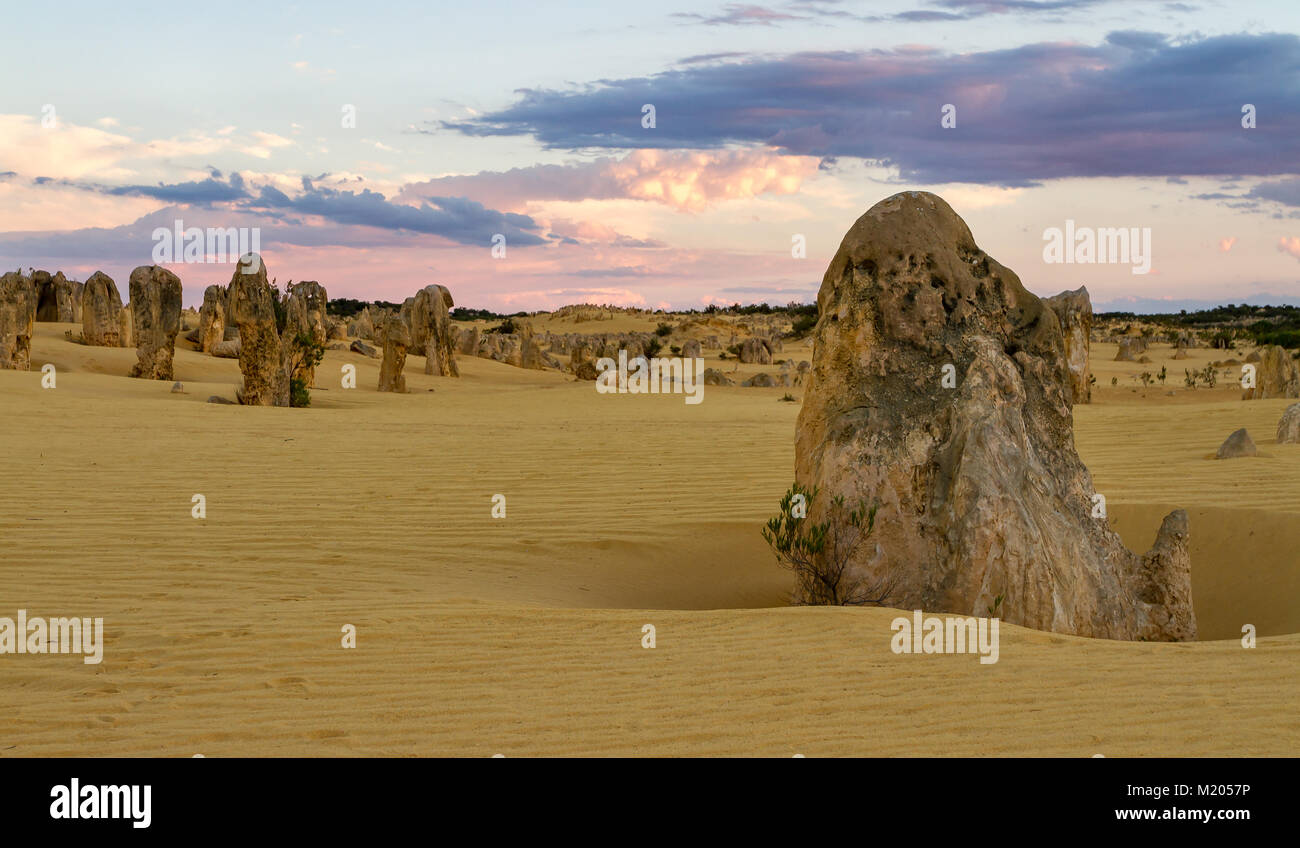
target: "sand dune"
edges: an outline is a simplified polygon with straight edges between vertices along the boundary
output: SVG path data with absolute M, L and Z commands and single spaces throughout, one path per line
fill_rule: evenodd
M 178 348 L 175 373 L 186 387 L 125 378 L 134 351 L 82 347 L 63 338 L 64 325 L 39 324 L 32 363 L 58 367 L 58 389 L 40 389 L 40 372 L 0 372 L 0 550 L 0 613 L 103 616 L 108 634 L 104 663 L 89 667 L 74 656 L 7 656 L 0 664 L 0 755 L 609 755 L 613 754 L 858 755 L 1298 755 L 1297 663 L 1300 659 L 1300 447 L 1272 444 L 1284 401 L 1239 402 L 1239 389 L 1135 388 L 1123 383 L 1138 367 L 1097 346 L 1098 402 L 1076 409 L 1076 442 L 1128 546 L 1145 551 L 1165 511 L 1183 505 L 1192 515 L 1194 600 L 1204 642 L 1189 644 L 1112 643 L 1003 627 L 1000 662 L 982 667 L 973 656 L 898 656 L 889 651 L 891 610 L 786 609 L 788 585 L 757 532 L 792 479 L 795 404 L 777 402 L 789 389 L 707 388 L 703 405 L 687 406 L 680 396 L 604 396 L 565 377 L 462 356 L 460 380 L 423 376 L 421 357 L 407 361 L 408 395 L 376 393 L 378 362 L 352 353 L 327 353 L 310 410 L 207 405 L 209 394 L 233 398 L 238 364 Z M 1224 462 L 1205 459 L 1236 427 L 1248 426 L 1265 456 Z M 645 330 L 646 318 L 625 320 L 564 325 L 564 332 Z M 1244 622 L 1265 636 L 1253 651 L 1237 643 Z M 338 387 L 341 364 L 357 365 L 358 390 Z M 340 626 L 358 627 L 358 648 L 340 648 Z M 489 517 L 494 493 L 507 495 L 507 519 Z M 640 647 L 642 624 L 659 628 L 655 650 Z M 207 519 L 190 517 L 192 494 L 206 495 Z M 1196 349 L 1174 372 L 1218 356 Z

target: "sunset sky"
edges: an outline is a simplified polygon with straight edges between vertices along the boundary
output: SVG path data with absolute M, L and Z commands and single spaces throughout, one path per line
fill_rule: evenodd
M 132 267 L 150 263 L 157 227 L 259 227 L 267 270 L 280 281 L 316 279 L 334 296 L 399 301 L 431 282 L 449 286 L 458 305 L 515 312 L 584 301 L 682 309 L 714 303 L 811 301 L 843 233 L 873 203 L 904 188 L 936 191 L 966 220 L 980 245 L 1041 295 L 1087 284 L 1097 308 L 1165 311 L 1225 302 L 1300 303 L 1300 4 L 1292 2 L 1139 2 L 991 0 L 857 3 L 797 1 L 769 5 L 582 2 L 375 3 L 255 4 L 142 8 L 84 3 L 15 5 L 4 12 L 11 41 L 0 65 L 0 268 L 43 268 L 80 279 L 102 269 L 123 287 Z M 1151 271 L 1135 276 L 1128 265 L 1047 264 L 1043 232 L 1069 220 L 1081 227 L 1150 228 Z M 231 264 L 174 264 L 193 306 L 206 285 L 230 280 Z M 956 107 L 956 127 L 940 126 L 945 103 Z M 1242 127 L 1242 105 L 1255 106 L 1256 128 Z M 806 259 L 790 255 L 795 236 L 806 239 Z M 491 255 L 495 234 L 505 236 L 506 257 Z M 642 127 L 644 104 L 654 104 L 655 127 Z

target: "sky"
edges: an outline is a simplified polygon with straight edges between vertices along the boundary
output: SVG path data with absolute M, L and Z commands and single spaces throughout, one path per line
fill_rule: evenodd
M 50 49 L 0 53 L 0 268 L 45 268 L 80 280 L 101 269 L 123 288 L 132 268 L 153 263 L 161 229 L 256 228 L 268 273 L 279 281 L 316 279 L 335 297 L 400 301 L 431 282 L 448 286 L 459 306 L 518 312 L 583 302 L 675 309 L 718 304 L 812 302 L 843 234 L 871 205 L 900 190 L 933 190 L 967 221 L 979 245 L 1041 296 L 1086 285 L 1098 310 L 1173 311 L 1222 303 L 1300 303 L 1300 4 L 1290 2 L 1109 2 L 1102 0 L 937 0 L 933 2 L 629 3 L 225 3 L 201 8 L 69 3 L 6 8 L 7 32 Z M 1061 263 L 1044 254 L 1049 232 L 1125 229 L 1151 245 L 1146 260 Z M 229 282 L 234 262 L 169 263 L 184 283 L 186 304 L 198 305 L 206 285 Z

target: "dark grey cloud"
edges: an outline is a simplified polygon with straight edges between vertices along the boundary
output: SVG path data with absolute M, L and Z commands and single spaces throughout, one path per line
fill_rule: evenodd
M 493 235 L 502 234 L 510 246 L 542 245 L 546 240 L 535 233 L 539 226 L 530 216 L 495 210 L 463 197 L 430 197 L 417 206 L 389 202 L 382 194 L 365 189 L 359 192 L 338 190 L 315 186 L 309 178 L 303 178 L 304 191 L 292 198 L 272 186 L 263 186 L 257 197 L 248 203 L 248 207 L 318 216 L 335 223 L 367 226 L 441 236 L 463 244 L 491 246 Z
M 237 172 L 223 178 L 214 168 L 209 179 L 172 184 L 112 186 L 39 177 L 32 181 L 35 186 L 55 184 L 115 196 L 146 196 L 166 202 L 210 209 L 221 207 L 261 215 L 275 222 L 298 224 L 302 215 L 316 216 L 337 224 L 365 226 L 392 231 L 440 236 L 461 244 L 491 246 L 494 234 L 503 234 L 509 246 L 529 246 L 547 243 L 531 216 L 495 210 L 461 196 L 437 196 L 422 198 L 418 205 L 390 202 L 384 195 L 367 189 L 346 191 L 315 185 L 323 177 L 302 177 L 302 191 L 292 197 L 271 185 L 251 188 Z
M 1262 183 L 1251 189 L 1246 196 L 1250 198 L 1278 203 L 1289 206 L 1300 206 L 1300 178 L 1291 178 L 1283 180 Z
M 1300 158 L 1300 37 L 1291 34 L 1229 35 L 1176 44 L 1153 33 L 1125 31 L 1096 46 L 1049 43 L 960 55 L 924 50 L 804 53 L 681 67 L 648 77 L 600 80 L 567 90 L 524 89 L 515 104 L 472 120 L 442 123 L 444 127 L 473 136 L 531 136 L 552 149 L 715 148 L 738 144 L 766 144 L 790 154 L 859 158 L 897 167 L 903 179 L 916 182 L 968 182 L 1025 185 L 1052 178 L 1099 176 L 1283 175 L 1293 173 Z M 1260 116 L 1258 129 L 1241 128 L 1241 106 L 1254 103 Z M 942 105 L 956 105 L 957 128 L 940 127 Z M 648 102 L 656 106 L 656 128 L 643 129 L 641 107 Z
M 149 197 L 171 203 L 202 204 L 233 201 L 245 198 L 247 194 L 242 179 L 237 173 L 232 174 L 229 181 L 221 181 L 219 172 L 205 180 L 171 184 L 160 183 L 156 185 L 132 185 L 101 188 L 102 193 L 118 196 L 140 196 Z

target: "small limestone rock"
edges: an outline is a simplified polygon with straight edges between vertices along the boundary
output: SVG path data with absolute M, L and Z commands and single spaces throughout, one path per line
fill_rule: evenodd
M 1244 427 L 1231 434 L 1218 449 L 1215 459 L 1226 459 L 1257 456 L 1257 447 Z

